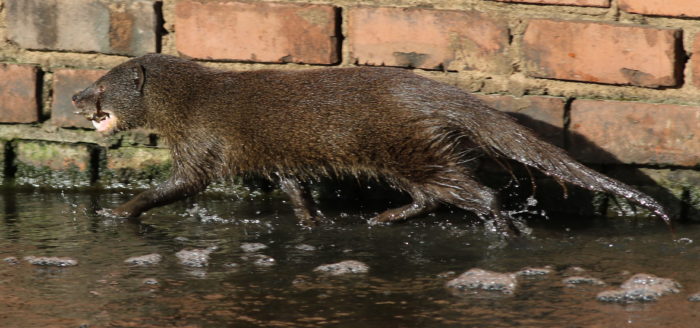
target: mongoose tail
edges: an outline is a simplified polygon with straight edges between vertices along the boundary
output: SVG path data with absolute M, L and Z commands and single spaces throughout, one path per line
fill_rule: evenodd
M 478 129 L 467 129 L 466 134 L 479 145 L 486 145 L 483 150 L 491 156 L 508 158 L 538 169 L 547 175 L 592 191 L 605 192 L 622 197 L 649 210 L 662 219 L 667 224 L 671 227 L 671 220 L 664 208 L 659 203 L 649 196 L 617 180 L 610 178 L 587 167 L 575 160 L 561 149 L 537 138 L 532 131 L 518 124 L 511 117 L 503 118 L 508 115 L 492 110 L 479 111 L 485 116 Z M 460 115 L 451 115 L 451 119 L 460 120 Z M 500 116 L 497 118 L 491 118 L 487 116 Z

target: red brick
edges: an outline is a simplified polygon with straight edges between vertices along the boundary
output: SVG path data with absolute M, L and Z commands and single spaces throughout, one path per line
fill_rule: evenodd
M 75 114 L 76 108 L 72 105 L 71 98 L 73 94 L 84 89 L 107 72 L 104 70 L 86 70 L 64 69 L 59 69 L 54 72 L 53 81 L 53 98 L 51 114 L 51 120 L 52 124 L 63 127 L 70 127 L 93 128 L 93 125 L 82 116 Z
M 626 84 L 646 87 L 677 86 L 681 81 L 682 63 L 678 61 L 682 31 L 675 29 L 652 28 L 643 26 L 576 21 L 540 20 L 532 20 L 528 25 L 523 38 L 523 63 L 529 75 L 537 77 L 612 84 Z
M 620 9 L 631 13 L 636 13 L 648 15 L 667 16 L 694 17 L 700 17 L 700 3 L 696 0 L 620 0 L 619 5 Z
M 602 163 L 612 163 L 619 161 L 626 163 L 655 164 L 666 164 L 686 166 L 694 166 L 700 164 L 700 135 L 697 130 L 700 125 L 700 107 L 631 102 L 585 100 L 575 100 L 572 105 L 570 127 L 573 134 L 571 151 L 583 160 Z
M 700 88 L 700 33 L 697 33 L 693 45 L 693 54 L 690 59 L 690 63 L 692 71 L 693 80 L 693 84 L 698 88 Z
M 339 16 L 335 7 L 327 5 L 264 3 L 253 3 L 214 1 L 203 3 L 185 0 L 177 3 L 175 10 L 176 48 L 182 54 L 188 57 L 203 59 L 232 60 L 266 62 L 289 62 L 319 64 L 335 64 L 339 59 L 338 51 L 339 43 L 336 26 Z
M 39 112 L 37 96 L 38 69 L 34 66 L 26 65 L 0 64 L 0 122 L 28 123 L 37 122 L 39 119 Z
M 91 0 L 6 0 L 7 12 L 6 20 L 8 37 L 22 48 L 48 50 L 61 50 L 85 52 L 97 52 L 128 55 L 139 55 L 156 51 L 156 14 L 154 1 L 115 1 L 109 3 Z
M 433 69 L 444 68 L 450 70 L 475 69 L 492 72 L 505 73 L 510 72 L 510 62 L 504 53 L 509 41 L 509 31 L 505 21 L 474 11 L 454 11 L 411 8 L 388 8 L 360 7 L 350 9 L 348 26 L 349 44 L 351 59 L 361 64 L 372 65 L 402 66 Z
M 599 7 L 610 7 L 610 0 L 493 0 L 495 1 L 517 3 L 543 4 L 560 5 L 588 6 Z
M 499 110 L 511 113 L 522 124 L 529 127 L 545 140 L 556 145 L 561 147 L 563 144 L 564 112 L 566 103 L 564 98 L 536 96 L 528 96 L 520 98 L 506 95 L 483 95 L 475 94 L 475 96 L 485 102 L 492 107 Z

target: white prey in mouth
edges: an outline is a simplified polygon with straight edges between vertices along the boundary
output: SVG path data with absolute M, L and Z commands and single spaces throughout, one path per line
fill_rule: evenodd
M 116 116 L 110 111 L 106 110 L 101 112 L 105 114 L 100 118 L 95 117 L 91 121 L 96 130 L 100 132 L 104 132 L 112 130 L 116 128 L 117 120 Z

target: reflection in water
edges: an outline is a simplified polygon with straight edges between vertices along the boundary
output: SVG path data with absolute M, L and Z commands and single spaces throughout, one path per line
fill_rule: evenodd
M 561 218 L 532 223 L 532 236 L 503 243 L 460 213 L 445 212 L 403 224 L 369 227 L 358 213 L 342 214 L 325 211 L 335 222 L 313 229 L 301 228 L 282 199 L 226 200 L 199 197 L 196 205 L 177 204 L 146 213 L 141 223 L 95 216 L 98 205 L 115 206 L 130 195 L 102 194 L 17 193 L 3 190 L 0 232 L 0 259 L 16 257 L 20 263 L 0 261 L 0 327 L 76 327 L 80 326 L 187 327 L 259 326 L 294 327 L 338 326 L 353 327 L 516 327 L 695 327 L 700 303 L 687 301 L 688 296 L 700 291 L 698 271 L 700 229 L 691 225 L 677 227 L 678 243 L 659 220 L 603 219 Z M 636 273 L 648 273 L 680 282 L 680 293 L 661 296 L 657 302 L 628 304 L 606 303 L 595 300 L 599 292 L 615 288 Z M 486 291 L 453 294 L 444 285 L 472 267 L 497 272 L 515 272 L 526 267 L 540 268 L 551 266 L 548 274 L 518 276 L 514 294 Z M 369 266 L 369 272 L 334 276 L 313 271 L 317 267 L 347 260 L 359 261 Z M 21 260 L 26 256 L 69 257 L 79 260 L 76 267 L 35 266 Z M 209 249 L 207 264 L 201 267 L 183 266 L 176 254 L 183 250 Z M 155 253 L 161 256 L 154 264 L 125 263 L 126 259 Z M 606 284 L 566 284 L 566 277 L 589 276 Z M 259 265 L 260 258 L 274 258 L 274 265 Z

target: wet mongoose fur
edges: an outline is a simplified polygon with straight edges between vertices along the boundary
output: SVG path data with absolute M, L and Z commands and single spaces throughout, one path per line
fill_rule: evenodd
M 451 204 L 493 221 L 497 229 L 512 233 L 515 228 L 500 206 L 496 192 L 477 181 L 471 167 L 463 164 L 482 155 L 515 160 L 555 178 L 594 191 L 608 192 L 625 198 L 646 208 L 669 223 L 669 218 L 662 206 L 650 197 L 622 183 L 592 170 L 577 162 L 560 149 L 540 140 L 528 129 L 516 123 L 510 116 L 492 108 L 460 89 L 396 68 L 330 68 L 296 71 L 266 70 L 233 72 L 204 67 L 192 61 L 162 54 L 149 54 L 128 61 L 114 68 L 86 89 L 73 97 L 74 104 L 100 131 L 110 133 L 142 126 L 153 129 L 168 141 L 172 151 L 173 169 L 169 179 L 155 188 L 144 192 L 113 210 L 114 214 L 126 217 L 136 217 L 146 210 L 182 199 L 201 191 L 213 181 L 229 176 L 256 173 L 279 181 L 282 190 L 288 194 L 298 217 L 305 222 L 314 222 L 319 214 L 303 181 L 320 177 L 348 175 L 380 178 L 412 197 L 412 204 L 382 212 L 372 222 L 387 222 L 405 219 L 432 211 L 441 203 Z

